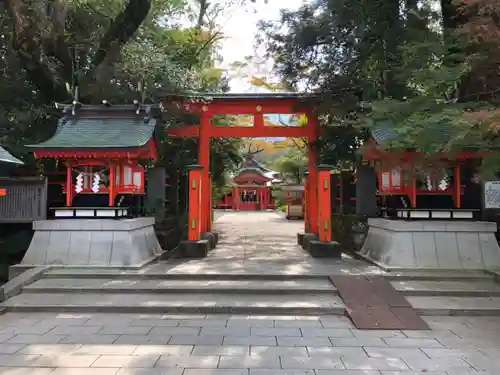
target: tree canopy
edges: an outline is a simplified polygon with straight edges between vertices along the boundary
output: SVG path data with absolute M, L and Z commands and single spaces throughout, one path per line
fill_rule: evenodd
M 218 43 L 223 36 L 217 23 L 220 9 L 230 4 L 234 6 L 244 5 L 243 1 L 218 2 L 173 0 L 56 0 L 33 2 L 29 0 L 0 0 L 0 51 L 2 58 L 0 68 L 0 142 L 16 154 L 30 160 L 23 145 L 45 140 L 53 134 L 59 113 L 53 108 L 54 101 L 71 102 L 78 86 L 77 100 L 84 104 L 96 104 L 106 100 L 112 103 L 131 103 L 135 100 L 145 103 L 156 102 L 163 94 L 187 91 L 224 91 L 228 89 L 224 72 L 217 68 L 215 63 L 218 58 Z M 160 163 L 181 168 L 196 161 L 196 140 L 167 138 L 163 133 L 159 144 Z M 215 182 L 220 182 L 226 169 L 238 163 L 238 143 L 231 140 L 215 140 L 212 144 L 212 162 Z M 31 174 L 36 167 L 35 163 L 28 163 Z
M 304 173 L 307 168 L 307 158 L 305 154 L 296 148 L 289 148 L 285 154 L 279 157 L 274 161 L 273 165 L 273 169 L 277 171 L 282 173 L 284 180 L 292 183 L 301 184 L 303 181 Z
M 397 0 L 313 0 L 295 11 L 283 11 L 279 21 L 261 23 L 258 43 L 265 44 L 268 56 L 274 58 L 276 70 L 286 86 L 311 90 L 334 91 L 345 89 L 356 89 L 359 93 L 354 101 L 349 100 L 340 107 L 328 102 L 323 120 L 325 124 L 344 125 L 343 130 L 334 130 L 333 139 L 327 137 L 322 149 L 328 154 L 328 148 L 339 150 L 341 145 L 331 139 L 343 140 L 346 145 L 339 157 L 347 158 L 366 135 L 360 130 L 366 127 L 368 118 L 388 122 L 398 136 L 397 140 L 384 145 L 389 148 L 413 147 L 429 153 L 437 151 L 453 151 L 467 147 L 482 150 L 490 150 L 498 148 L 498 98 L 500 83 L 498 68 L 500 45 L 498 19 L 500 0 Z M 448 132 L 445 137 L 436 137 L 437 133 Z

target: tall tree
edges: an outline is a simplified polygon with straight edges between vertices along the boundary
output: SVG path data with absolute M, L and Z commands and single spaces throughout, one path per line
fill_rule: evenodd
M 53 108 L 53 101 L 67 101 L 72 99 L 71 88 L 76 67 L 82 103 L 100 103 L 103 98 L 113 103 L 130 103 L 136 99 L 148 102 L 157 101 L 163 93 L 187 90 L 200 91 L 219 91 L 227 88 L 224 72 L 214 66 L 220 34 L 219 29 L 193 23 L 192 27 L 181 26 L 174 21 L 188 15 L 196 18 L 198 9 L 190 10 L 182 0 L 129 1 L 77 0 L 44 1 L 36 2 L 39 6 L 30 7 L 34 2 L 26 0 L 0 0 L 0 71 L 0 142 L 19 155 L 25 151 L 23 145 L 43 141 L 53 134 L 59 114 Z M 193 140 L 160 139 L 160 159 L 181 166 L 196 161 L 196 145 Z M 212 146 L 217 168 L 214 173 L 214 180 L 218 181 L 238 149 L 229 142 L 218 140 Z M 108 42 L 113 48 L 103 48 Z M 30 41 L 29 35 L 36 37 Z
M 500 4 L 499 0 L 440 0 L 440 10 L 432 0 L 399 0 L 388 1 L 370 0 L 315 0 L 294 12 L 284 11 L 280 22 L 262 24 L 262 34 L 267 40 L 267 49 L 270 56 L 275 58 L 277 70 L 285 82 L 295 87 L 304 86 L 308 88 L 330 91 L 355 86 L 362 90 L 363 107 L 350 107 L 348 111 L 342 111 L 333 103 L 329 103 L 330 111 L 325 112 L 322 122 L 348 125 L 341 130 L 332 129 L 331 139 L 326 135 L 322 149 L 326 154 L 338 148 L 338 140 L 352 139 L 342 157 L 346 157 L 364 135 L 349 132 L 349 124 L 366 124 L 366 118 L 388 120 L 396 130 L 398 140 L 387 147 L 415 147 L 427 151 L 462 149 L 467 145 L 490 150 L 497 147 L 498 139 L 492 132 L 499 120 L 497 95 L 500 90 L 498 67 L 500 60 L 499 16 Z
M 268 54 L 275 59 L 277 71 L 290 86 L 304 85 L 309 88 L 330 91 L 355 85 L 361 87 L 366 98 L 383 96 L 400 97 L 405 95 L 404 88 L 394 79 L 393 69 L 400 65 L 402 57 L 398 47 L 402 42 L 404 25 L 400 17 L 401 3 L 395 0 L 316 0 L 295 11 L 283 11 L 281 19 L 277 22 L 261 23 L 262 36 L 267 42 Z
M 411 90 L 399 76 L 405 53 L 400 48 L 411 34 L 406 32 L 409 23 L 418 23 L 418 18 L 411 12 L 417 5 L 410 0 L 407 4 L 397 0 L 315 0 L 294 11 L 283 11 L 280 21 L 261 23 L 260 42 L 264 42 L 267 48 L 268 56 L 275 60 L 275 68 L 286 85 L 296 89 L 303 88 L 310 90 L 342 93 L 343 98 L 325 102 L 320 109 L 320 120 L 323 125 L 331 126 L 316 146 L 322 156 L 321 160 L 335 165 L 354 161 L 356 157 L 356 150 L 366 135 L 363 131 L 359 131 L 355 125 L 363 111 L 358 106 L 358 100 L 370 101 L 391 98 L 401 99 L 408 96 Z M 347 94 L 347 90 L 354 90 L 362 95 Z
M 147 17 L 151 9 L 152 0 L 129 0 L 123 5 L 117 0 L 89 2 L 59 0 L 34 2 L 27 0 L 3 0 L 12 20 L 14 32 L 13 45 L 19 56 L 20 60 L 30 79 L 39 90 L 55 100 L 66 100 L 70 95 L 67 88 L 72 81 L 74 69 L 74 61 L 77 54 L 81 62 L 89 62 L 84 66 L 85 79 L 91 82 L 102 78 L 116 60 L 124 44 L 130 40 Z
M 436 150 L 449 151 L 461 150 L 465 147 L 487 151 L 498 148 L 497 125 L 499 118 L 497 108 L 499 102 L 500 82 L 498 75 L 498 66 L 500 62 L 500 44 L 497 37 L 499 33 L 498 17 L 500 6 L 500 2 L 493 0 L 454 1 L 442 0 L 440 19 L 442 28 L 432 28 L 432 22 L 427 23 L 431 37 L 424 43 L 413 40 L 405 46 L 405 62 L 402 66 L 400 79 L 413 88 L 412 94 L 404 100 L 390 100 L 374 103 L 374 111 L 372 115 L 378 118 L 390 119 L 399 133 L 398 142 L 388 146 L 402 147 L 416 147 L 433 155 Z

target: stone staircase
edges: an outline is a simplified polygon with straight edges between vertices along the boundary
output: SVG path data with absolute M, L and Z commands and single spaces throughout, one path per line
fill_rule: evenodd
M 8 311 L 39 312 L 67 312 L 162 313 L 203 313 L 308 315 L 345 314 L 345 307 L 335 288 L 329 281 L 327 276 L 234 274 L 172 274 L 156 272 L 63 268 L 49 270 L 38 280 L 23 287 L 21 293 L 6 300 L 2 305 Z M 395 288 L 403 293 L 420 315 L 500 315 L 500 285 L 496 284 L 493 276 L 482 272 L 415 272 L 385 273 Z
M 4 306 L 13 311 L 60 311 L 138 313 L 212 313 L 297 314 L 343 314 L 344 307 L 334 288 L 326 278 L 313 278 L 301 277 L 297 279 L 255 275 L 212 275 L 202 274 L 188 275 L 150 274 L 146 275 L 136 272 L 53 269 L 48 271 L 41 279 L 24 287 L 21 294 L 5 301 Z

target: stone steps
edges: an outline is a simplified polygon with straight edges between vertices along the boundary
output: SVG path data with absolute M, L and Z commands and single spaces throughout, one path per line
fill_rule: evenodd
M 408 300 L 419 315 L 440 316 L 452 315 L 457 316 L 500 316 L 500 297 L 460 297 L 438 296 L 412 296 L 406 298 Z
M 275 294 L 325 294 L 329 296 L 337 294 L 336 288 L 331 284 L 327 278 L 321 279 L 271 280 L 267 279 L 259 280 L 241 280 L 237 278 L 230 280 L 194 280 L 174 279 L 160 280 L 139 278 L 134 280 L 130 279 L 96 278 L 91 278 L 72 279 L 70 283 L 66 278 L 43 278 L 23 288 L 23 292 L 28 293 L 131 293 L 165 294 L 170 293 L 234 293 L 239 292 L 247 294 L 260 294 L 264 295 Z
M 220 273 L 215 271 L 212 273 L 179 273 L 151 272 L 130 270 L 108 269 L 69 268 L 68 268 L 56 268 L 50 270 L 44 274 L 44 278 L 59 279 L 106 279 L 135 280 L 139 279 L 150 280 L 222 280 L 259 280 L 276 280 L 280 281 L 284 280 L 321 279 L 327 278 L 327 275 L 289 274 L 272 274 L 250 273 L 244 272 Z
M 287 273 L 264 274 L 233 271 L 231 273 L 209 272 L 186 273 L 172 272 L 165 264 L 165 272 L 158 272 L 150 269 L 134 270 L 130 270 L 114 268 L 110 269 L 103 268 L 81 267 L 68 267 L 54 268 L 45 273 L 44 278 L 71 279 L 77 278 L 82 279 L 137 279 L 160 280 L 176 279 L 191 280 L 277 280 L 324 279 L 331 275 L 329 273 L 321 274 L 301 273 L 285 274 Z M 374 274 L 383 276 L 389 280 L 393 281 L 402 280 L 425 281 L 438 281 L 442 280 L 451 281 L 486 280 L 493 281 L 493 276 L 484 272 L 478 271 L 430 271 L 426 270 L 416 271 L 410 271 L 409 270 L 388 272 L 380 271 Z M 360 274 L 363 273 L 360 269 Z
M 105 270 L 101 273 L 111 277 L 85 277 L 93 274 L 92 270 L 54 270 L 50 271 L 41 279 L 23 287 L 22 293 L 9 299 L 2 304 L 8 311 L 84 312 L 143 313 L 185 313 L 280 314 L 305 315 L 344 314 L 345 310 L 343 303 L 337 295 L 337 291 L 327 278 L 285 277 L 268 277 L 264 275 L 255 275 L 249 278 L 244 275 L 221 275 L 217 278 L 207 274 L 202 278 L 189 275 L 170 275 L 166 277 L 146 277 L 139 272 L 126 271 L 127 277 L 122 277 L 122 271 Z
M 237 291 L 219 290 L 202 293 L 190 292 L 174 292 L 167 290 L 163 293 L 153 292 L 144 288 L 132 291 L 125 292 L 111 288 L 99 291 L 83 290 L 78 293 L 77 288 L 82 288 L 83 283 L 79 282 L 79 286 L 61 289 L 53 288 L 48 294 L 42 279 L 41 289 L 26 287 L 26 291 L 9 299 L 2 304 L 8 311 L 31 312 L 102 312 L 125 313 L 184 313 L 285 314 L 300 315 L 345 314 L 345 308 L 335 289 L 330 293 L 317 293 L 305 291 L 301 293 L 283 293 L 279 290 L 274 293 L 250 293 L 245 290 Z M 419 315 L 439 316 L 444 315 L 485 315 L 496 316 L 500 315 L 500 297 L 483 297 L 436 295 L 437 286 L 426 295 L 408 295 L 407 298 Z M 445 291 L 452 294 L 458 292 L 448 287 Z M 466 292 L 472 294 L 470 285 Z
M 493 276 L 482 271 L 462 270 L 448 270 L 450 271 L 442 270 L 406 270 L 402 271 L 393 271 L 382 274 L 387 279 L 393 281 L 401 280 L 422 281 L 473 281 L 478 280 L 489 281 L 493 281 Z
M 320 275 L 252 274 L 171 273 L 154 272 L 150 269 L 136 270 L 82 268 L 55 268 L 48 271 L 41 279 L 23 287 L 22 293 L 7 300 L 1 306 L 10 311 L 94 312 L 145 313 L 192 313 L 291 314 L 301 315 L 322 314 L 345 314 L 345 307 L 335 287 L 329 282 L 328 277 Z M 500 285 L 494 283 L 494 277 L 482 272 L 426 271 L 381 273 L 389 279 L 393 286 L 404 294 L 421 315 L 500 315 Z
M 406 296 L 438 296 L 461 297 L 500 297 L 500 285 L 495 283 L 491 280 L 486 279 L 484 280 L 450 281 L 449 280 L 435 281 L 417 281 L 413 280 L 395 281 L 391 281 L 391 283 L 395 289 L 400 291 Z
M 70 293 L 23 293 L 6 300 L 2 305 L 7 311 L 26 312 L 99 312 L 128 313 L 197 313 L 206 314 L 211 313 L 274 314 L 305 315 L 344 314 L 345 308 L 340 298 L 334 295 L 285 295 L 281 294 L 267 295 L 255 295 L 240 293 L 206 293 L 200 294 L 192 293 L 188 294 L 182 293 L 155 294 L 147 293 L 85 293 L 84 294 Z

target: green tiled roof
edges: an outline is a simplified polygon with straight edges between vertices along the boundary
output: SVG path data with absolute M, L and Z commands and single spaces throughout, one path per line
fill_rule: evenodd
M 254 156 L 245 156 L 243 161 L 241 164 L 241 168 L 255 168 L 259 169 L 263 172 L 270 172 L 271 170 L 266 167 L 262 164 L 257 161 Z
M 375 141 L 379 144 L 396 139 L 398 135 L 393 129 L 392 125 L 389 121 L 385 122 L 378 121 L 370 123 L 370 131 L 372 136 Z
M 15 157 L 2 147 L 0 147 L 0 162 L 4 163 L 15 164 L 23 165 L 24 163 L 20 160 Z
M 250 167 L 246 167 L 239 170 L 238 170 L 236 174 L 239 175 L 245 172 L 254 172 L 262 176 L 267 178 L 262 170 L 258 168 Z
M 370 119 L 368 122 L 368 127 L 374 140 L 379 144 L 395 140 L 401 136 L 394 129 L 394 125 L 392 121 L 388 120 L 374 120 Z M 453 136 L 454 129 L 451 125 L 445 124 L 435 124 L 437 126 L 426 129 L 426 135 L 431 136 L 436 140 L 441 140 L 446 141 Z
M 68 116 L 70 117 L 64 117 L 59 121 L 57 129 L 53 137 L 46 141 L 35 145 L 27 145 L 27 147 L 38 148 L 120 148 L 139 147 L 144 145 L 152 138 L 156 123 L 155 119 L 139 117 L 133 118 L 83 118 Z

